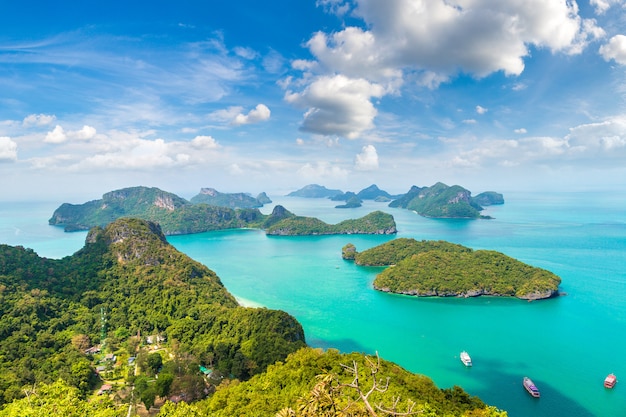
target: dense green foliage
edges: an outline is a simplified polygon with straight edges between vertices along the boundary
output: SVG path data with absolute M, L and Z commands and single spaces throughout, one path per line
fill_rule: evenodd
M 317 235 L 340 234 L 391 234 L 396 233 L 396 228 L 395 221 L 391 215 L 380 211 L 376 211 L 357 219 L 352 219 L 343 221 L 334 225 L 327 224 L 318 219 L 309 217 L 295 216 L 288 217 L 273 224 L 266 229 L 267 234 L 272 235 Z
M 288 407 L 295 409 L 302 401 L 313 400 L 310 395 L 320 378 L 330 377 L 337 382 L 344 384 L 350 383 L 355 376 L 347 373 L 343 365 L 357 364 L 362 385 L 373 383 L 366 357 L 358 353 L 342 354 L 334 350 L 323 352 L 318 349 L 306 348 L 292 354 L 284 362 L 269 366 L 266 372 L 258 375 L 243 383 L 220 386 L 214 396 L 196 405 L 208 415 L 217 417 L 244 416 L 271 416 Z M 422 375 L 413 374 L 390 362 L 382 361 L 376 379 L 385 380 L 389 376 L 389 386 L 385 392 L 376 392 L 369 400 L 374 404 L 380 403 L 389 407 L 396 397 L 413 401 L 422 409 L 430 412 L 429 416 L 437 416 L 490 415 L 478 413 L 489 409 L 479 398 L 470 396 L 458 387 L 443 390 L 436 387 L 431 379 Z M 336 398 L 337 409 L 345 409 L 350 403 L 355 416 L 367 415 L 354 390 L 343 389 Z M 340 415 L 338 414 L 308 414 L 312 415 Z
M 13 402 L 0 410 L 0 417 L 121 417 L 126 416 L 127 407 L 114 405 L 110 399 L 102 397 L 94 401 L 85 401 L 77 389 L 60 380 L 50 384 L 40 384 L 26 389 L 27 397 Z
M 355 261 L 358 265 L 369 266 L 385 266 L 394 265 L 404 259 L 417 254 L 433 250 L 437 250 L 451 252 L 459 251 L 466 252 L 471 252 L 470 248 L 444 241 L 429 241 L 425 240 L 419 241 L 409 238 L 398 238 L 359 253 L 354 256 Z
M 354 208 L 361 207 L 362 205 L 362 201 L 359 197 L 355 196 L 352 196 L 346 200 L 346 204 L 340 205 L 335 206 L 335 208 Z
M 86 230 L 96 226 L 102 227 L 119 218 L 138 218 L 159 224 L 163 233 L 167 235 L 188 234 L 219 230 L 241 228 L 263 228 L 270 234 L 293 235 L 361 233 L 369 234 L 376 233 L 395 233 L 395 223 L 392 216 L 387 214 L 381 215 L 377 213 L 361 219 L 352 220 L 349 227 L 329 225 L 316 218 L 298 217 L 281 206 L 276 206 L 271 215 L 264 215 L 256 208 L 232 208 L 198 202 L 194 204 L 174 195 L 155 188 L 135 187 L 111 192 L 104 195 L 102 200 L 96 200 L 81 205 L 63 204 L 54 213 L 49 221 L 50 225 L 65 225 L 65 231 Z M 234 196 L 246 194 L 223 194 L 216 192 L 215 198 L 222 196 L 233 201 Z M 278 227 L 274 225 L 286 219 L 291 219 Z M 199 194 L 204 197 L 210 198 L 210 194 Z M 196 201 L 201 201 L 200 197 L 196 196 Z M 265 200 L 267 196 L 259 196 Z
M 222 193 L 210 188 L 202 188 L 200 193 L 190 199 L 190 202 L 195 204 L 202 203 L 214 206 L 237 208 L 257 208 L 262 207 L 264 203 L 249 195 L 244 193 Z
M 89 233 L 85 247 L 72 256 L 57 260 L 40 258 L 31 250 L 0 245 L 0 404 L 23 396 L 22 386 L 43 382 L 50 383 L 60 378 L 85 393 L 94 385 L 94 366 L 84 352 L 85 347 L 100 340 L 100 311 L 106 312 L 107 337 L 114 341 L 135 334 L 163 334 L 182 351 L 191 354 L 203 363 L 212 365 L 224 374 L 244 379 L 263 370 L 270 364 L 305 345 L 303 331 L 296 319 L 281 311 L 239 307 L 214 272 L 177 251 L 168 244 L 156 225 L 136 219 L 120 219 L 103 229 L 95 228 Z
M 499 204 L 503 203 L 503 199 L 500 194 L 493 192 L 489 192 L 480 194 L 480 198 L 475 198 L 471 197 L 471 192 L 458 185 L 450 186 L 439 182 L 432 186 L 422 188 L 414 186 L 404 195 L 393 201 L 388 205 L 391 207 L 398 207 L 412 210 L 425 217 L 442 218 L 477 218 L 481 217 L 480 212 L 483 208 L 480 204 L 481 200 L 487 204 Z
M 380 273 L 374 280 L 374 287 L 380 290 L 398 293 L 427 296 L 464 296 L 491 295 L 512 296 L 525 299 L 546 298 L 557 294 L 561 279 L 551 272 L 528 265 L 496 251 L 475 250 L 443 241 L 419 241 L 403 238 L 394 240 L 354 255 L 350 254 L 355 250 L 345 247 L 343 251 L 354 257 L 356 264 L 378 266 L 394 265 Z
M 474 197 L 472 197 L 472 201 L 476 204 L 482 206 L 486 206 L 500 204 L 504 204 L 504 198 L 502 194 L 495 192 L 491 191 L 487 191 L 479 194 Z

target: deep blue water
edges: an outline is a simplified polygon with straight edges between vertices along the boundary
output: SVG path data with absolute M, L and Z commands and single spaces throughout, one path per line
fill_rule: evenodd
M 505 193 L 506 204 L 486 209 L 494 220 L 439 220 L 423 218 L 407 210 L 389 209 L 386 204 L 369 202 L 359 209 L 338 210 L 330 200 L 274 197 L 275 202 L 262 210 L 268 214 L 277 202 L 298 215 L 316 216 L 330 223 L 362 216 L 377 208 L 395 215 L 400 237 L 447 240 L 477 249 L 494 249 L 532 265 L 545 268 L 561 276 L 563 297 L 533 302 L 489 297 L 470 299 L 416 298 L 375 292 L 370 285 L 379 269 L 358 267 L 341 259 L 341 248 L 350 241 L 361 251 L 396 237 L 382 236 L 271 237 L 258 230 L 236 230 L 170 237 L 172 245 L 217 272 L 225 286 L 244 303 L 289 311 L 303 324 L 309 345 L 379 354 L 413 372 L 429 375 L 441 388 L 458 385 L 487 402 L 508 411 L 511 417 L 534 416 L 558 417 L 617 416 L 626 415 L 626 384 L 607 391 L 601 383 L 610 371 L 626 379 L 626 361 L 622 360 L 626 344 L 626 194 L 570 193 L 551 194 Z M 30 247 L 43 256 L 56 258 L 69 255 L 82 247 L 86 233 L 66 234 L 46 222 L 59 203 L 0 204 L 0 243 Z M 521 387 L 522 376 L 530 376 L 542 392 L 541 399 L 532 399 Z M 458 357 L 461 350 L 468 350 L 475 365 L 465 369 Z

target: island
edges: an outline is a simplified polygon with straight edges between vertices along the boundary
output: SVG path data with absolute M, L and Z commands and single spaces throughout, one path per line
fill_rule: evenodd
M 337 189 L 329 189 L 323 186 L 316 184 L 310 184 L 296 191 L 291 192 L 286 196 L 292 197 L 315 198 L 330 198 L 342 193 L 342 191 Z
M 526 300 L 534 300 L 551 298 L 559 295 L 558 287 L 561 282 L 560 277 L 546 270 L 529 265 L 496 251 L 488 250 L 473 250 L 464 246 L 443 241 L 419 241 L 408 238 L 399 238 L 359 253 L 354 245 L 348 244 L 342 248 L 342 257 L 347 260 L 353 260 L 357 265 L 370 266 L 389 266 L 375 277 L 373 287 L 379 291 L 425 297 L 472 297 L 484 295 L 514 297 Z
M 493 191 L 482 193 L 473 198 L 470 191 L 458 185 L 449 186 L 443 183 L 439 182 L 430 187 L 422 187 L 412 186 L 408 192 L 389 203 L 389 207 L 398 208 L 403 208 L 414 211 L 419 214 L 425 217 L 438 218 L 458 218 L 475 219 L 479 218 L 488 219 L 492 217 L 484 216 L 479 213 L 484 209 L 482 205 L 503 204 L 504 200 L 502 195 Z
M 96 226 L 103 227 L 119 218 L 129 217 L 142 219 L 158 223 L 164 235 L 177 235 L 238 228 L 253 228 L 265 230 L 268 235 L 278 235 L 283 236 L 296 235 L 347 234 L 396 234 L 396 224 L 391 214 L 380 212 L 373 212 L 359 219 L 346 220 L 336 225 L 329 225 L 316 218 L 297 216 L 279 205 L 275 206 L 271 214 L 265 215 L 256 208 L 248 208 L 236 209 L 202 203 L 193 203 L 171 193 L 159 189 L 139 186 L 122 189 L 106 193 L 101 200 L 96 200 L 78 205 L 65 203 L 56 209 L 49 221 L 50 225 L 63 226 L 65 231 L 87 230 Z
M 256 198 L 244 193 L 222 193 L 212 188 L 201 188 L 200 193 L 190 199 L 190 202 L 195 204 L 200 203 L 205 203 L 209 205 L 233 208 L 255 208 L 264 207 L 262 205 L 271 203 L 271 200 L 264 192 L 259 194 Z
M 302 326 L 293 316 L 278 309 L 241 307 L 214 272 L 170 246 L 157 223 L 126 217 L 89 231 L 83 249 L 59 260 L 39 257 L 32 249 L 0 245 L 0 352 L 0 416 L 125 416 L 131 414 L 161 416 L 293 416 L 320 415 L 299 412 L 303 403 L 313 410 L 342 410 L 350 416 L 367 416 L 369 409 L 404 411 L 409 410 L 430 415 L 468 415 L 490 417 L 505 417 L 506 413 L 486 404 L 457 386 L 440 389 L 428 376 L 412 373 L 378 356 L 356 353 L 341 353 L 335 349 L 315 349 L 307 346 Z M 359 393 L 379 386 L 372 396 L 359 397 Z

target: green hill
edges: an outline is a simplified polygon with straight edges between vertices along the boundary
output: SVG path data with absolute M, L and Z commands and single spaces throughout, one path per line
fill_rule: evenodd
M 212 365 L 216 371 L 242 379 L 264 371 L 266 367 L 305 345 L 302 327 L 293 317 L 281 311 L 240 307 L 213 271 L 187 257 L 168 244 L 157 225 L 136 219 L 120 219 L 103 228 L 94 228 L 88 234 L 84 248 L 73 255 L 59 260 L 41 258 L 29 249 L 0 245 L 0 404 L 24 396 L 22 387 L 42 382 L 50 383 L 62 379 L 85 394 L 97 383 L 94 364 L 84 351 L 86 347 L 101 342 L 102 328 L 101 313 L 106 313 L 105 338 L 111 352 L 121 351 L 133 356 L 140 342 L 131 335 L 160 334 L 173 343 L 171 351 L 192 361 Z
M 102 199 L 92 201 L 79 205 L 65 203 L 56 209 L 49 221 L 50 225 L 64 226 L 66 231 L 87 230 L 96 226 L 103 227 L 117 219 L 134 217 L 157 223 L 165 235 L 187 234 L 218 230 L 241 228 L 260 228 L 273 235 L 337 234 L 350 233 L 374 234 L 379 233 L 395 233 L 395 222 L 390 214 L 372 214 L 361 219 L 349 220 L 339 225 L 329 225 L 315 218 L 298 217 L 281 206 L 276 206 L 272 214 L 265 215 L 255 208 L 234 208 L 211 205 L 204 203 L 193 203 L 157 188 L 139 187 L 132 187 L 111 192 L 104 194 Z M 287 218 L 292 218 L 276 227 L 276 223 Z
M 195 204 L 202 203 L 215 206 L 234 208 L 258 208 L 263 206 L 267 201 L 271 202 L 265 193 L 259 195 L 262 201 L 247 194 L 243 193 L 222 193 L 212 188 L 202 188 L 200 193 L 190 199 L 190 202 Z
M 561 279 L 551 272 L 525 264 L 496 251 L 475 250 L 443 241 L 419 241 L 403 238 L 394 240 L 359 253 L 353 245 L 346 245 L 343 250 L 343 259 L 354 259 L 357 264 L 373 266 L 391 266 L 378 274 L 374 281 L 374 288 L 381 291 L 420 296 L 449 296 L 466 297 L 483 295 L 508 296 L 531 300 L 549 298 L 558 295 L 558 289 Z
M 422 188 L 414 186 L 404 195 L 393 201 L 388 205 L 392 207 L 405 208 L 416 212 L 422 216 L 436 218 L 467 218 L 471 219 L 480 218 L 488 218 L 479 214 L 483 209 L 481 202 L 486 205 L 493 204 L 502 204 L 504 201 L 500 193 L 490 192 L 480 194 L 477 198 L 473 198 L 470 191 L 458 185 L 449 186 L 440 182 L 432 186 Z

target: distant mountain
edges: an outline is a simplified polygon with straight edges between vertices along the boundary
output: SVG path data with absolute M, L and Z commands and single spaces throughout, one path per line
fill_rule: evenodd
M 432 186 L 422 188 L 414 186 L 404 195 L 388 204 L 391 207 L 406 208 L 412 210 L 425 217 L 442 218 L 490 218 L 479 213 L 484 209 L 471 195 L 470 191 L 458 185 L 450 186 L 439 182 Z M 497 192 L 480 197 L 482 201 L 499 201 Z
M 265 230 L 267 234 L 294 235 L 335 234 L 352 234 L 357 233 L 366 234 L 395 233 L 395 222 L 392 215 L 387 214 L 377 217 L 378 223 L 372 221 L 373 216 L 365 220 L 360 219 L 343 221 L 341 226 L 329 225 L 315 218 L 297 216 L 278 204 L 270 215 L 264 215 L 257 208 L 235 209 L 200 203 L 192 203 L 175 195 L 156 188 L 134 187 L 105 193 L 102 200 L 94 200 L 81 205 L 76 205 L 65 203 L 55 210 L 48 224 L 53 225 L 64 226 L 66 231 L 87 230 L 96 226 L 103 227 L 115 220 L 124 217 L 132 217 L 158 223 L 164 235 L 176 235 L 237 228 L 256 228 Z M 350 223 L 348 227 L 344 227 L 346 222 Z M 284 221 L 279 227 L 275 225 Z
M 335 208 L 357 208 L 362 206 L 362 200 L 358 197 L 356 195 L 351 197 L 347 200 L 345 204 L 335 206 Z
M 256 199 L 263 205 L 272 203 L 272 201 L 267 195 L 265 192 L 263 192 L 258 195 L 257 195 Z
M 357 195 L 361 200 L 373 200 L 380 199 L 381 196 L 391 201 L 392 197 L 389 193 L 378 188 L 378 185 L 373 184 L 368 187 L 358 192 Z
M 293 197 L 316 198 L 330 198 L 337 195 L 343 192 L 340 190 L 327 189 L 326 187 L 315 184 L 310 184 L 296 191 L 287 194 L 287 196 Z
M 495 205 L 504 204 L 504 199 L 502 194 L 495 192 L 491 191 L 487 191 L 479 194 L 471 199 L 476 204 L 483 206 Z
M 212 188 L 202 188 L 199 194 L 191 198 L 190 202 L 195 204 L 202 203 L 216 206 L 234 208 L 257 208 L 262 207 L 265 203 L 256 198 L 244 193 L 222 193 Z M 270 200 L 265 193 L 259 194 L 259 196 L 265 201 Z
M 356 194 L 352 191 L 348 191 L 344 193 L 337 194 L 328 198 L 332 201 L 347 201 L 352 198 L 356 197 L 358 198 Z

